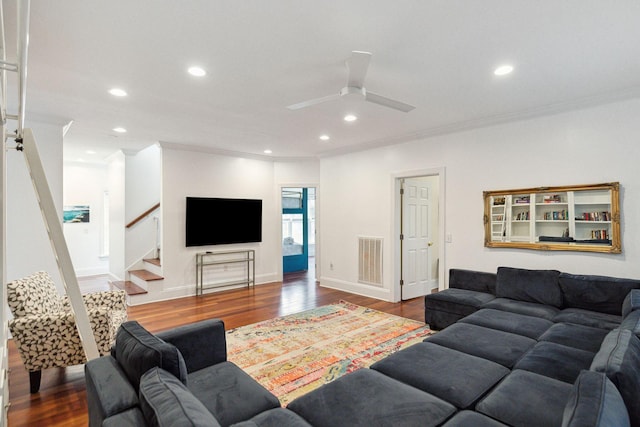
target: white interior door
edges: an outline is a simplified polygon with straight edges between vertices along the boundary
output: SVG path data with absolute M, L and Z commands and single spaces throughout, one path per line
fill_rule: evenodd
M 402 235 L 401 240 L 402 300 L 410 299 L 430 293 L 432 288 L 437 287 L 437 235 L 438 224 L 437 211 L 438 199 L 437 195 L 438 181 L 438 176 L 405 178 L 402 183 Z

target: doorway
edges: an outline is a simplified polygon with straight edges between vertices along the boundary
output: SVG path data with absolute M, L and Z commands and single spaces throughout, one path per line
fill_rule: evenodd
M 282 240 L 283 274 L 306 271 L 315 266 L 315 227 L 316 189 L 312 187 L 289 187 L 281 189 L 282 209 Z
M 444 252 L 443 241 L 443 178 L 442 173 L 438 171 L 421 175 L 396 177 L 396 198 L 397 222 L 396 227 L 399 231 L 399 241 L 396 247 L 397 273 L 400 295 L 400 300 L 406 300 L 425 295 L 440 287 L 441 267 Z

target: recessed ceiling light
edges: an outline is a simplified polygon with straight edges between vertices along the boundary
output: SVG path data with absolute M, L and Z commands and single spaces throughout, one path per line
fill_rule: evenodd
M 109 90 L 109 93 L 114 96 L 121 97 L 127 96 L 127 92 L 125 90 L 117 88 L 113 88 Z
M 112 129 L 113 131 L 119 133 L 124 133 L 128 131 L 124 128 L 120 127 L 117 127 Z
M 352 114 L 349 114 L 344 117 L 344 120 L 348 122 L 352 122 L 356 120 L 357 120 L 357 118 L 356 116 Z
M 499 76 L 503 76 L 509 74 L 513 71 L 514 67 L 511 65 L 506 64 L 498 67 L 494 70 L 494 75 Z
M 327 141 L 331 138 L 328 135 L 324 134 L 320 136 L 319 139 L 323 141 Z
M 96 152 L 92 150 L 86 150 L 85 153 L 91 155 L 96 154 Z
M 195 66 L 188 68 L 189 75 L 190 74 L 197 77 L 201 77 L 206 75 L 206 71 L 203 69 L 199 67 Z
M 264 153 L 267 154 L 271 154 L 272 152 L 272 150 L 268 149 L 264 150 Z

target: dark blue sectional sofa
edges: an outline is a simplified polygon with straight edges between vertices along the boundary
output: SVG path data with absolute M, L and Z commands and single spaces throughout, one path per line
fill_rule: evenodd
M 220 320 L 207 320 L 153 336 L 135 322 L 127 322 L 120 328 L 112 354 L 86 363 L 85 372 L 91 426 L 260 426 L 264 427 L 311 426 L 565 426 L 640 426 L 640 281 L 596 276 L 576 276 L 549 270 L 529 270 L 500 267 L 496 274 L 454 269 L 450 271 L 450 289 L 425 297 L 425 318 L 432 328 L 443 329 L 423 342 L 397 352 L 366 369 L 357 370 L 296 399 L 283 409 L 275 397 L 227 359 L 224 326 Z

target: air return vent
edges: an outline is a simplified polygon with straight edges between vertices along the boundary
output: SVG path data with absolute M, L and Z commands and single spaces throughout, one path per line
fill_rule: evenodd
M 359 238 L 359 267 L 358 282 L 382 287 L 382 259 L 383 239 L 375 237 L 362 237 Z

